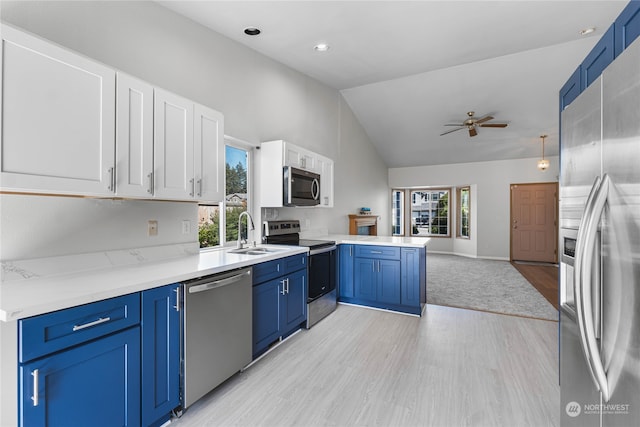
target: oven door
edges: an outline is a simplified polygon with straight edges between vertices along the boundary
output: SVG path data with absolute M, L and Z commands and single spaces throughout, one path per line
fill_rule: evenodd
M 308 281 L 308 303 L 332 291 L 336 288 L 335 273 L 335 269 L 336 245 L 333 246 L 310 250 L 308 270 L 309 274 Z
M 283 204 L 286 206 L 314 206 L 320 204 L 320 175 L 288 166 L 284 168 Z

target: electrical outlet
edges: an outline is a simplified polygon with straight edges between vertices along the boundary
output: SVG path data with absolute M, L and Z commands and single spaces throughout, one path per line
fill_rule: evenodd
M 158 232 L 158 221 L 156 220 L 149 220 L 148 223 L 148 236 L 157 236 Z
M 182 223 L 182 234 L 190 234 L 191 230 L 191 224 L 189 220 L 183 220 Z

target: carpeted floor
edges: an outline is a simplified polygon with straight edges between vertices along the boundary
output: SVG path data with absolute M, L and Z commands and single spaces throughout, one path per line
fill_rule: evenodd
M 453 255 L 427 253 L 427 303 L 521 316 L 558 321 L 558 312 L 509 262 L 469 258 Z

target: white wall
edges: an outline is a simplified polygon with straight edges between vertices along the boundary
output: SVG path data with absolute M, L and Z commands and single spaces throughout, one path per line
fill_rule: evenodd
M 510 251 L 510 185 L 518 183 L 547 182 L 557 182 L 558 172 L 558 157 L 548 157 L 551 166 L 545 171 L 538 170 L 536 166 L 538 158 L 430 166 L 395 168 L 389 168 L 389 184 L 391 188 L 422 187 L 443 187 L 471 185 L 471 216 L 472 220 L 471 239 L 467 241 L 453 238 L 433 238 L 429 246 L 430 251 L 453 253 L 482 258 L 509 259 Z
M 307 230 L 340 233 L 347 233 L 347 213 L 353 213 L 361 206 L 369 206 L 383 215 L 382 230 L 389 230 L 387 169 L 339 92 L 164 8 L 154 2 L 35 1 L 21 2 L 3 1 L 0 13 L 3 20 L 163 88 L 218 110 L 225 115 L 225 134 L 256 144 L 265 140 L 283 139 L 335 159 L 335 207 L 327 209 L 282 209 L 280 219 L 302 219 Z M 178 226 L 182 219 L 196 220 L 196 205 L 187 203 L 128 201 L 120 203 L 85 199 L 0 195 L 0 227 L 2 231 L 0 259 L 7 260 L 198 241 L 196 226 L 190 235 L 182 235 Z M 160 234 L 157 239 L 145 236 L 147 219 L 158 219 Z

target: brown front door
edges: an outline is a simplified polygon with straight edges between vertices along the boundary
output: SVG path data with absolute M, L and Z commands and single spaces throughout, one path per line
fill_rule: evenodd
M 527 261 L 557 263 L 557 183 L 538 183 L 534 184 L 511 184 L 511 261 Z

